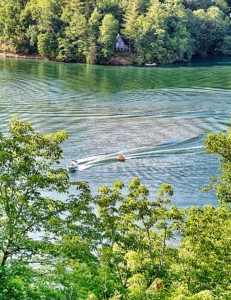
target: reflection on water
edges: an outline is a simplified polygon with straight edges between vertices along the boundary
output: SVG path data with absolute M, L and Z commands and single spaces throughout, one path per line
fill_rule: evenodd
M 70 175 L 73 179 L 89 181 L 94 193 L 100 185 L 109 184 L 116 180 L 121 180 L 128 184 L 133 177 L 138 176 L 150 189 L 154 196 L 161 183 L 170 181 L 175 191 L 174 202 L 184 206 L 194 204 L 215 203 L 214 194 L 199 193 L 199 188 L 208 182 L 208 177 L 217 174 L 218 165 L 215 159 L 205 152 L 203 141 L 208 132 L 226 130 L 229 125 L 231 97 L 231 60 L 223 59 L 217 61 L 150 68 L 90 66 L 49 62 L 0 59 L 0 105 L 1 127 L 5 131 L 4 126 L 12 114 L 16 113 L 25 120 L 33 121 L 35 128 L 43 132 L 54 132 L 65 128 L 69 133 L 69 138 L 63 145 L 64 157 L 61 163 L 64 168 L 71 159 L 79 159 L 80 171 Z M 116 162 L 117 154 L 123 154 L 127 158 L 124 163 Z

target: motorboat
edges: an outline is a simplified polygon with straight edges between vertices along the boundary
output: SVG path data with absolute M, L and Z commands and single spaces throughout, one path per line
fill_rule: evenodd
M 125 157 L 123 155 L 119 155 L 117 158 L 117 161 L 124 162 L 125 161 Z
M 145 63 L 145 66 L 149 67 L 153 67 L 157 66 L 157 63 Z
M 77 160 L 73 160 L 67 165 L 67 169 L 70 171 L 76 171 L 78 168 L 78 161 Z

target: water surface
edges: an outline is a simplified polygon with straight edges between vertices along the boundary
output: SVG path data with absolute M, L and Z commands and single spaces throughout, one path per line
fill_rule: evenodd
M 182 207 L 194 204 L 216 203 L 214 193 L 205 194 L 199 191 L 200 187 L 208 183 L 208 177 L 218 174 L 218 165 L 216 159 L 205 152 L 204 139 L 210 130 L 216 132 L 228 129 L 230 115 L 231 93 L 231 59 L 221 59 L 152 68 L 89 66 L 73 64 L 7 59 L 0 59 L 0 107 L 1 129 L 5 131 L 5 124 L 15 112 L 24 120 L 32 121 L 36 129 L 42 132 L 53 132 L 65 129 L 69 134 L 69 138 L 63 145 L 64 157 L 60 164 L 64 167 L 72 159 L 78 159 L 80 163 L 80 170 L 70 176 L 74 179 L 88 181 L 94 193 L 102 185 L 121 180 L 127 185 L 133 177 L 138 177 L 150 188 L 153 198 L 160 183 L 167 182 L 172 183 L 175 193 L 172 201 Z M 123 163 L 116 162 L 117 154 L 122 154 L 128 159 Z

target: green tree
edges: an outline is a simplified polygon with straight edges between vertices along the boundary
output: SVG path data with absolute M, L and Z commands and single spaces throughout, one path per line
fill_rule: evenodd
M 225 55 L 231 55 L 231 37 L 230 35 L 226 35 L 228 36 L 225 36 L 221 46 L 220 47 L 220 51 Z
M 37 45 L 39 54 L 44 57 L 55 58 L 57 58 L 56 57 L 58 53 L 58 42 L 55 35 L 51 33 L 42 33 L 38 35 L 37 40 Z
M 83 12 L 83 3 L 80 1 L 75 1 L 71 0 L 64 7 L 62 12 L 61 19 L 65 23 L 62 33 L 59 38 L 59 50 L 58 59 L 66 61 L 80 61 L 85 62 L 85 54 L 87 50 L 88 34 L 89 33 L 86 15 Z
M 87 184 L 78 182 L 79 195 L 72 195 L 68 201 L 68 216 L 59 228 L 55 230 L 61 238 L 57 237 L 56 244 L 52 251 L 56 258 L 55 268 L 47 279 L 58 285 L 62 284 L 62 293 L 80 299 L 125 299 L 151 299 L 155 296 L 158 300 L 166 293 L 166 289 L 158 290 L 157 286 L 169 285 L 171 281 L 170 265 L 177 254 L 175 249 L 166 244 L 174 237 L 182 221 L 184 212 L 178 210 L 174 207 L 168 207 L 169 201 L 167 196 L 173 193 L 170 184 L 164 184 L 159 191 L 158 198 L 154 201 L 148 200 L 148 189 L 140 183 L 139 179 L 134 178 L 129 187 L 129 192 L 125 197 L 122 193 L 123 183 L 115 182 L 112 188 L 104 186 L 99 189 L 99 194 L 93 197 Z M 94 211 L 97 206 L 98 212 Z M 51 223 L 52 227 L 57 225 Z
M 99 11 L 102 15 L 111 14 L 115 17 L 115 19 L 119 20 L 121 23 L 122 19 L 122 13 L 120 7 L 120 0 L 96 0 L 96 6 L 95 6 Z
M 123 32 L 124 36 L 128 39 L 129 43 L 129 51 L 131 48 L 131 44 L 133 49 L 133 47 L 137 40 L 139 29 L 139 23 L 138 18 L 140 14 L 140 12 L 134 2 L 133 5 L 127 6 L 130 8 L 126 9 L 123 20 L 124 22 L 123 26 L 124 26 Z
M 59 163 L 62 151 L 59 145 L 67 138 L 67 134 L 63 131 L 55 134 L 42 135 L 34 131 L 30 123 L 22 121 L 15 116 L 8 124 L 8 133 L 7 137 L 0 133 L 0 244 L 0 274 L 1 282 L 0 293 L 6 293 L 3 299 L 8 299 L 6 294 L 12 292 L 13 287 L 9 288 L 14 283 L 18 285 L 26 281 L 29 273 L 25 270 L 29 267 L 29 262 L 34 263 L 44 259 L 43 254 L 46 248 L 53 240 L 46 240 L 46 228 L 50 223 L 61 221 L 60 213 L 65 209 L 64 200 L 56 199 L 50 196 L 50 191 L 56 191 L 56 193 L 66 193 L 70 185 L 68 176 L 66 171 L 60 168 L 54 168 L 53 165 Z M 38 239 L 39 232 L 43 232 L 42 237 Z M 21 272 L 24 268 L 25 273 Z
M 111 57 L 115 51 L 116 38 L 118 31 L 119 27 L 119 23 L 118 20 L 116 20 L 112 14 L 106 14 L 103 19 L 102 21 L 102 25 L 100 27 L 100 34 L 99 41 L 101 45 L 101 50 L 103 58 L 107 59 Z
M 26 35 L 26 29 L 22 19 L 22 13 L 27 1 L 11 0 L 8 1 L 4 0 L 0 0 L 0 38 L 1 50 L 5 51 L 18 52 L 28 53 L 30 48 L 29 40 Z
M 134 5 L 133 9 L 125 14 L 124 34 L 129 40 L 137 53 L 137 59 L 138 63 L 151 62 L 156 61 L 162 63 L 171 63 L 177 61 L 190 60 L 194 50 L 193 45 L 193 41 L 187 28 L 187 22 L 188 16 L 187 12 L 180 1 L 167 1 L 163 3 L 157 0 L 152 0 L 145 15 L 143 14 L 139 15 L 139 12 Z
M 125 196 L 122 195 L 121 190 L 124 185 L 120 182 L 115 182 L 112 189 L 106 186 L 100 188 L 99 192 L 99 197 L 97 201 L 99 209 L 99 226 L 101 234 L 102 243 L 98 250 L 100 254 L 100 261 L 99 274 L 102 279 L 101 284 L 104 289 L 104 299 L 150 299 L 159 293 L 155 286 L 163 280 L 168 281 L 166 274 L 172 257 L 175 255 L 173 250 L 167 246 L 167 242 L 173 238 L 175 231 L 182 219 L 182 212 L 177 210 L 176 207 L 168 208 L 167 206 L 170 202 L 166 196 L 172 195 L 173 191 L 169 184 L 163 184 L 155 201 L 148 200 L 149 193 L 146 187 L 140 183 L 139 178 L 134 178 L 128 188 L 130 192 Z
M 61 8 L 64 2 L 63 0 L 59 1 L 49 0 L 29 0 L 25 8 L 22 12 L 22 19 L 25 25 L 26 31 L 26 35 L 30 42 L 31 47 L 37 51 L 42 56 L 50 58 L 56 58 L 58 51 L 58 38 L 63 25 L 61 19 Z
M 230 257 L 231 249 L 231 227 L 230 210 L 225 206 L 221 206 L 217 208 L 207 204 L 204 208 L 195 207 L 188 209 L 183 229 L 183 236 L 179 251 L 179 261 L 171 266 L 175 271 L 180 280 L 180 284 L 185 287 L 183 292 L 185 299 L 229 299 L 231 295 L 231 255 Z M 203 291 L 207 291 L 208 297 L 209 298 L 203 297 Z M 175 295 L 176 297 L 180 290 L 178 290 Z M 186 298 L 187 293 L 189 297 Z
M 99 51 L 99 46 L 98 42 L 99 36 L 99 29 L 102 19 L 102 14 L 97 10 L 99 9 L 95 8 L 92 13 L 88 21 L 89 29 L 89 35 L 87 45 L 86 58 L 86 62 L 90 64 L 93 64 L 97 62 L 98 61 Z
M 212 6 L 206 11 L 201 9 L 194 11 L 192 15 L 189 20 L 189 30 L 194 40 L 195 52 L 200 54 L 204 56 L 214 53 L 221 52 L 220 48 L 224 42 L 224 39 L 230 34 L 230 30 L 229 19 L 218 7 Z
M 60 26 L 62 25 L 60 18 L 62 10 L 62 5 L 64 4 L 64 0 L 57 1 L 53 0 L 29 0 L 23 12 L 23 16 L 26 18 L 30 18 L 32 22 L 30 25 L 35 25 L 38 29 L 39 33 L 52 33 L 50 32 L 56 33 L 60 30 Z
M 153 0 L 147 15 L 148 21 L 151 25 L 153 29 L 154 38 L 151 44 L 152 48 L 153 55 L 159 62 L 164 63 L 171 63 L 176 61 L 189 60 L 193 53 L 193 41 L 187 29 L 187 13 L 180 1 L 170 0 L 162 4 L 157 0 Z
M 221 172 L 221 176 L 218 178 L 212 178 L 211 183 L 208 187 L 208 189 L 212 188 L 216 188 L 216 194 L 221 203 L 231 203 L 231 145 L 231 131 L 229 128 L 228 132 L 222 132 L 217 134 L 213 133 L 209 133 L 205 141 L 205 145 L 208 152 L 212 153 L 214 155 L 219 155 L 220 166 Z
M 183 3 L 185 4 L 186 8 L 188 8 L 193 11 L 201 9 L 206 10 L 212 6 L 216 6 L 223 10 L 224 12 L 228 12 L 228 2 L 230 1 L 222 0 L 213 0 L 215 1 L 209 0 L 184 0 Z

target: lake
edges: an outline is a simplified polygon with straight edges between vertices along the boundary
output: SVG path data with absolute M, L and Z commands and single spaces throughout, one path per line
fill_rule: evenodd
M 204 140 L 209 131 L 217 132 L 229 129 L 231 94 L 231 58 L 209 59 L 186 64 L 181 64 L 151 68 L 139 67 L 124 67 L 92 66 L 41 61 L 8 59 L 0 58 L 0 106 L 1 130 L 5 131 L 5 125 L 15 112 L 24 120 L 31 121 L 36 129 L 43 133 L 54 132 L 65 129 L 69 134 L 69 138 L 63 145 L 63 158 L 60 165 L 65 168 L 70 159 L 78 159 L 81 167 L 77 172 L 70 175 L 73 180 L 81 180 L 89 182 L 94 194 L 101 185 L 110 184 L 119 179 L 127 185 L 133 177 L 138 177 L 151 190 L 151 197 L 155 197 L 157 190 L 161 183 L 168 182 L 173 186 L 175 193 L 172 199 L 174 203 L 180 206 L 201 205 L 208 203 L 216 204 L 214 192 L 201 193 L 199 188 L 208 183 L 208 177 L 218 175 L 218 164 L 216 158 L 205 152 Z M 119 153 L 127 157 L 124 163 L 115 161 Z

